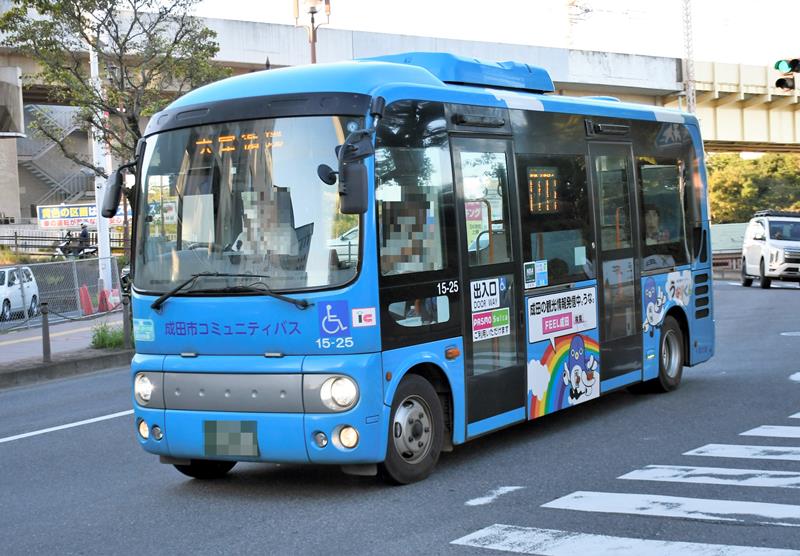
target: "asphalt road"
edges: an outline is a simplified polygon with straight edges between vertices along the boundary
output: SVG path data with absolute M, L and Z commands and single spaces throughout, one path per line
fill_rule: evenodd
M 130 414 L 71 428 L 10 440 L 18 435 L 130 409 L 127 370 L 121 369 L 46 384 L 0 392 L 0 535 L 3 554 L 257 553 L 262 554 L 494 554 L 498 548 L 541 554 L 595 554 L 617 546 L 615 554 L 760 554 L 754 547 L 800 549 L 800 450 L 771 449 L 765 453 L 790 460 L 683 455 L 710 444 L 731 445 L 740 457 L 741 445 L 800 448 L 800 438 L 774 437 L 799 431 L 800 387 L 800 360 L 800 289 L 796 285 L 768 291 L 716 283 L 717 355 L 708 363 L 685 371 L 682 388 L 665 396 L 615 393 L 571 410 L 487 436 L 443 455 L 436 473 L 425 482 L 404 487 L 389 487 L 372 478 L 343 476 L 336 467 L 239 464 L 227 478 L 214 482 L 191 481 L 138 448 Z M 797 429 L 757 428 L 767 425 Z

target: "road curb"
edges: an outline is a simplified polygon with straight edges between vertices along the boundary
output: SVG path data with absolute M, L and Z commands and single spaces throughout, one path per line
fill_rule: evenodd
M 79 352 L 70 352 L 54 356 L 52 363 L 43 363 L 39 360 L 30 360 L 15 362 L 7 368 L 0 369 L 0 389 L 29 384 L 65 377 L 89 373 L 110 368 L 130 365 L 134 350 L 84 350 Z

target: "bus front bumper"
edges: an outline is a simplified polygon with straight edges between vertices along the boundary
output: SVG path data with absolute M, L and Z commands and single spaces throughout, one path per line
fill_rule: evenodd
M 134 395 L 134 405 L 136 437 L 143 449 L 171 460 L 209 459 L 285 463 L 355 464 L 380 462 L 385 458 L 390 408 L 383 403 L 382 376 L 379 356 L 353 356 L 348 362 L 347 371 L 329 368 L 326 372 L 274 373 L 144 372 L 155 385 L 150 404 L 158 407 L 144 407 Z M 327 411 L 319 405 L 319 384 L 330 375 L 346 375 L 358 384 L 358 401 L 350 409 L 339 412 Z M 142 371 L 135 368 L 131 377 L 133 381 Z

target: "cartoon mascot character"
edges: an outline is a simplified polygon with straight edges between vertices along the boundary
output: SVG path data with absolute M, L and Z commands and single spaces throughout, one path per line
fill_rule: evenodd
M 564 369 L 562 377 L 565 384 L 570 387 L 568 403 L 574 405 L 592 397 L 592 390 L 598 378 L 595 374 L 598 369 L 598 362 L 592 354 L 587 357 L 583 337 L 576 335 L 571 342 L 568 360 L 564 365 Z

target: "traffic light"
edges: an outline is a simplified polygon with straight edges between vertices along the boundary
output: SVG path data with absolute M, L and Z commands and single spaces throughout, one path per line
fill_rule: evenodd
M 776 80 L 775 87 L 779 88 L 785 91 L 795 91 L 795 77 L 790 74 L 800 73 L 800 59 L 788 59 L 784 60 L 778 60 L 773 67 L 784 74 L 783 76 Z

